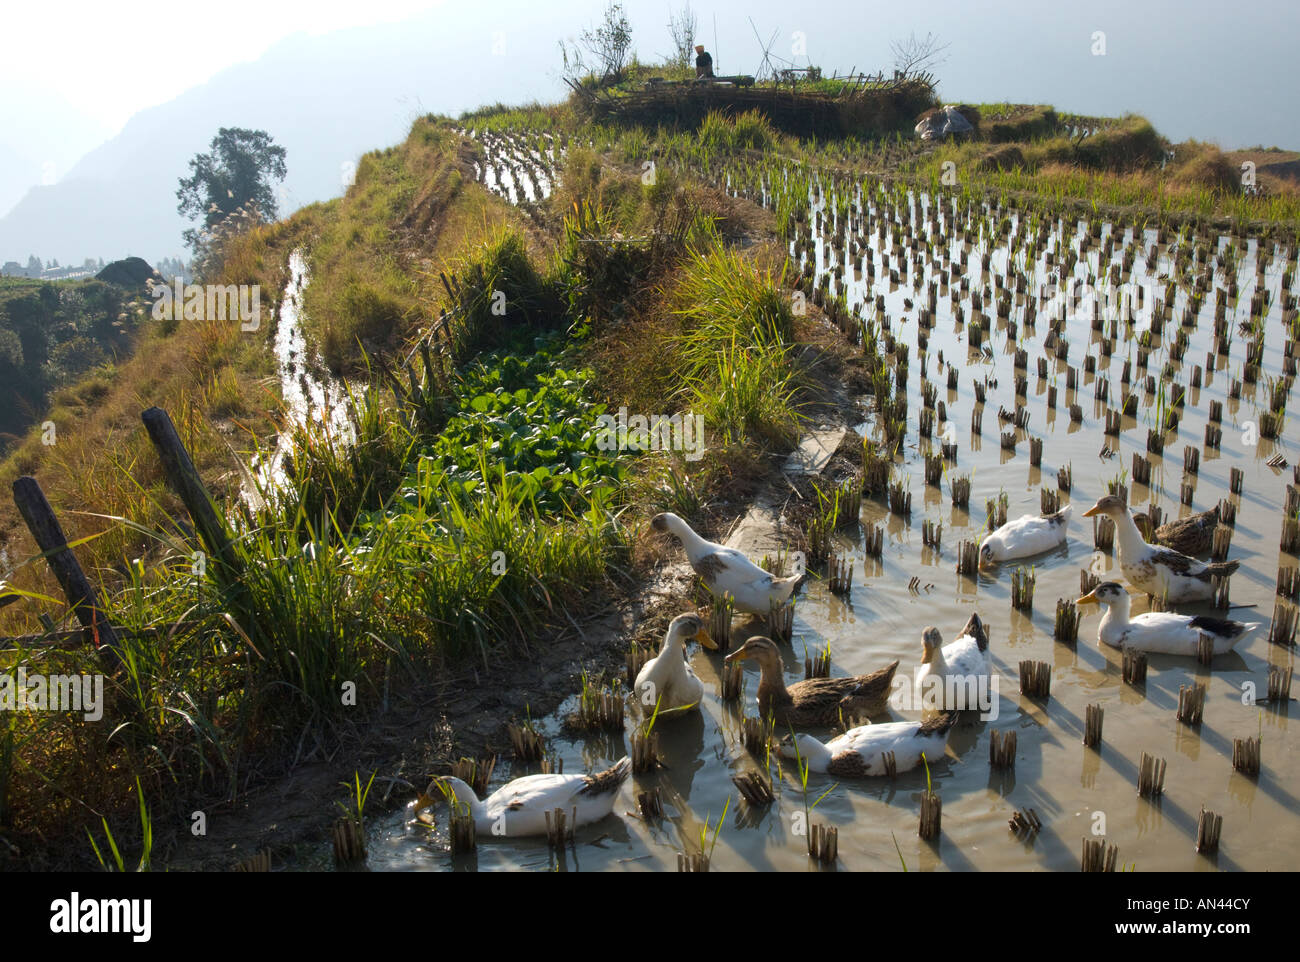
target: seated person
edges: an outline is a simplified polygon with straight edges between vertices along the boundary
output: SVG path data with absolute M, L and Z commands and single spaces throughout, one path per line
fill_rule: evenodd
M 705 51 L 704 45 L 696 45 L 695 49 L 697 53 L 696 62 L 696 74 L 697 78 L 711 78 L 714 76 L 711 55 Z

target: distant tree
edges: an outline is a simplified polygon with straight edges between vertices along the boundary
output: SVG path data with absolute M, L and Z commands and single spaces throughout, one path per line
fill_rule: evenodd
M 202 227 L 184 231 L 185 242 L 197 253 L 202 246 L 205 233 L 237 211 L 255 208 L 262 218 L 273 221 L 278 215 L 272 180 L 283 181 L 287 173 L 284 148 L 275 144 L 268 132 L 241 128 L 221 128 L 210 144 L 211 152 L 198 154 L 190 161 L 191 176 L 181 179 L 177 193 L 179 213 L 191 219 L 202 218 Z
M 901 77 L 908 77 L 927 72 L 947 58 L 941 56 L 950 44 L 940 44 L 940 36 L 928 32 L 924 38 L 920 38 L 913 32 L 904 40 L 891 42 L 891 47 L 894 57 L 894 69 Z
M 669 30 L 673 45 L 673 64 L 682 67 L 690 67 L 697 30 L 697 19 L 688 2 L 678 11 L 670 13 Z
M 607 81 L 621 78 L 627 62 L 632 40 L 631 26 L 625 14 L 621 3 L 612 0 L 607 5 L 602 22 L 595 28 L 584 30 L 580 36 L 580 43 L 594 59 L 594 66 L 600 70 L 602 79 Z

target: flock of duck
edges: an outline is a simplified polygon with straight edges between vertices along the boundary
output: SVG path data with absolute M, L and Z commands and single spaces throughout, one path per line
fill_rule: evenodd
M 770 719 L 774 731 L 788 731 L 777 747 L 778 754 L 811 771 L 842 777 L 864 777 L 906 771 L 943 755 L 949 731 L 973 692 L 987 691 L 991 672 L 988 634 L 978 614 L 972 614 L 956 640 L 945 645 L 939 630 L 929 625 L 922 632 L 922 659 L 915 673 L 915 695 L 925 710 L 922 720 L 856 725 L 828 741 L 795 729 L 846 727 L 848 720 L 880 716 L 896 692 L 897 660 L 869 674 L 837 678 L 810 678 L 787 686 L 781 651 L 770 638 L 756 634 L 726 656 L 726 663 L 750 660 L 758 664 L 760 678 L 756 699 L 761 718 Z M 576 817 L 575 827 L 600 820 L 612 813 L 618 792 L 631 773 L 631 760 L 625 756 L 609 769 L 593 774 L 535 774 L 514 779 L 481 801 L 466 782 L 451 776 L 437 777 L 417 801 L 417 810 L 445 797 L 468 807 L 480 836 L 517 837 L 547 833 L 546 814 L 558 808 Z M 1148 543 L 1124 500 L 1107 494 L 1082 516 L 1104 515 L 1114 521 L 1120 571 L 1134 590 L 1177 604 L 1210 599 L 1215 577 L 1232 574 L 1240 562 L 1202 562 L 1181 550 L 1207 551 L 1219 520 L 1217 509 L 1151 531 L 1157 543 Z M 1130 615 L 1130 592 L 1118 582 L 1107 580 L 1077 600 L 1105 607 L 1098 631 L 1098 642 L 1112 647 L 1195 657 L 1201 635 L 1212 637 L 1216 656 L 1232 649 L 1258 626 L 1205 615 L 1188 616 L 1167 611 Z M 803 575 L 775 576 L 735 549 L 704 539 L 679 516 L 666 512 L 652 518 L 652 529 L 680 540 L 689 563 L 715 598 L 730 596 L 738 611 L 760 616 L 789 601 Z M 644 664 L 633 684 L 633 701 L 666 718 L 699 709 L 706 687 L 687 662 L 687 646 L 694 641 L 716 651 L 702 615 L 691 612 L 673 618 L 658 654 Z M 979 544 L 980 565 L 989 566 L 1043 554 L 1066 542 L 1071 506 L 1051 515 L 1021 517 L 994 530 Z

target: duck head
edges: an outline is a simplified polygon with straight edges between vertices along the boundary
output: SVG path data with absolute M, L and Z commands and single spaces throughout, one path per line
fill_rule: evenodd
M 987 538 L 979 549 L 979 564 L 984 567 L 993 565 L 996 561 L 995 556 L 994 547 Z
M 927 626 L 923 631 L 922 635 L 923 651 L 922 664 L 929 664 L 943 644 L 942 634 L 935 626 Z
M 815 757 L 824 746 L 815 736 L 807 733 L 794 733 L 783 735 L 777 746 L 777 752 L 781 757 L 792 760 L 807 759 Z
M 1127 609 L 1130 599 L 1128 593 L 1118 582 L 1108 581 L 1098 585 L 1089 592 L 1076 600 L 1078 604 L 1088 604 L 1097 603 L 1108 607 L 1119 604 Z
M 676 616 L 670 624 L 667 635 L 669 640 L 676 640 L 684 644 L 688 641 L 695 640 L 711 650 L 716 650 L 718 646 L 712 639 L 707 632 L 703 618 L 693 612 Z
M 749 639 L 739 648 L 728 655 L 725 660 L 728 663 L 752 659 L 758 661 L 761 667 L 771 665 L 775 666 L 778 670 L 782 670 L 782 661 L 779 649 L 773 641 L 763 636 L 754 636 Z
M 437 776 L 432 779 L 424 791 L 418 794 L 414 804 L 414 814 L 418 814 L 444 800 L 454 804 L 458 802 L 464 805 L 477 804 L 478 800 L 472 788 L 461 780 L 452 776 Z
M 683 520 L 675 514 L 670 512 L 662 512 L 652 517 L 650 523 L 653 529 L 661 533 L 666 533 L 675 534 L 684 524 Z
M 1128 511 L 1127 506 L 1119 496 L 1109 494 L 1100 498 L 1093 506 L 1083 513 L 1082 517 L 1092 517 L 1098 515 L 1105 515 L 1115 521 Z

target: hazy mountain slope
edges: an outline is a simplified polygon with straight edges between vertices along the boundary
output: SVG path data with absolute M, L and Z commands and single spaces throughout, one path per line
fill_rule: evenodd
M 188 159 L 206 147 L 221 125 L 266 129 L 287 150 L 288 172 L 280 212 L 340 194 L 348 166 L 365 150 L 402 140 L 414 116 L 428 112 L 456 112 L 486 102 L 554 98 L 560 83 L 550 75 L 556 60 L 553 47 L 535 45 L 531 52 L 506 46 L 506 57 L 491 54 L 492 34 L 480 23 L 470 27 L 471 13 L 462 13 L 317 36 L 296 35 L 274 46 L 256 62 L 233 67 L 174 100 L 136 114 L 117 135 L 84 157 L 57 185 L 32 188 L 0 223 L 0 260 L 26 260 L 28 255 L 78 261 L 90 256 L 112 259 L 132 253 L 150 259 L 182 251 L 180 233 L 188 225 L 175 213 L 177 180 L 188 172 Z M 510 20 L 516 32 L 531 29 L 557 35 L 558 25 L 523 9 Z

